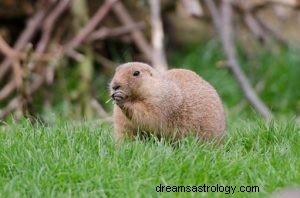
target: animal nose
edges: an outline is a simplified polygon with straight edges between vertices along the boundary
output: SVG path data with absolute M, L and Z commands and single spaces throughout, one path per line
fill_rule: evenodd
M 116 84 L 114 85 L 113 85 L 112 89 L 115 91 L 119 89 L 121 86 L 117 84 Z

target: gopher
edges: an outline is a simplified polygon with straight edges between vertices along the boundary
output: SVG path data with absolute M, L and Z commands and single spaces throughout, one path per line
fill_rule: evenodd
M 111 97 L 114 101 L 114 108 L 113 112 L 114 118 L 114 133 L 116 140 L 122 140 L 125 136 L 134 137 L 140 133 L 145 133 L 154 135 L 158 137 L 169 137 L 178 139 L 187 135 L 193 133 L 202 139 L 208 139 L 222 137 L 225 129 L 225 117 L 222 103 L 215 89 L 206 81 L 192 71 L 184 69 L 172 69 L 161 73 L 147 64 L 138 62 L 130 62 L 118 66 L 110 85 Z

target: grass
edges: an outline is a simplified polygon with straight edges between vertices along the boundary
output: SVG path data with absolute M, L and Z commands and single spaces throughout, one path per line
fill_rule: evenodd
M 139 140 L 126 142 L 121 145 L 116 145 L 111 136 L 112 127 L 108 125 L 100 125 L 90 122 L 84 122 L 77 124 L 71 124 L 62 120 L 57 120 L 54 125 L 38 124 L 33 125 L 25 120 L 17 124 L 13 122 L 2 126 L 0 130 L 0 197 L 155 197 L 196 197 L 200 195 L 206 197 L 227 197 L 226 193 L 195 193 L 191 192 L 179 193 L 159 193 L 155 191 L 157 185 L 215 185 L 250 186 L 259 186 L 259 192 L 246 193 L 236 192 L 231 196 L 236 197 L 266 197 L 271 193 L 283 187 L 300 185 L 300 126 L 294 122 L 279 121 L 267 124 L 259 120 L 241 120 L 229 121 L 228 134 L 222 146 L 218 147 L 211 143 L 198 143 L 191 137 L 182 140 L 175 146 L 165 142 L 158 142 L 153 139 L 146 141 Z
M 259 186 L 259 192 L 236 192 L 230 196 L 237 197 L 269 197 L 272 193 L 285 187 L 296 186 L 300 187 L 300 125 L 295 121 L 286 121 L 288 117 L 296 117 L 299 121 L 300 105 L 300 83 L 298 79 L 300 59 L 295 50 L 291 48 L 281 49 L 276 51 L 253 50 L 251 56 L 240 52 L 240 61 L 252 84 L 260 89 L 259 95 L 272 110 L 278 120 L 268 124 L 262 122 L 245 101 L 235 81 L 227 70 L 215 67 L 218 62 L 224 60 L 220 46 L 217 41 L 209 41 L 205 45 L 175 51 L 171 56 L 170 63 L 176 67 L 185 67 L 195 71 L 206 79 L 216 88 L 223 100 L 229 117 L 227 135 L 222 146 L 218 147 L 211 143 L 198 142 L 192 137 L 185 138 L 174 146 L 167 142 L 159 142 L 154 139 L 146 140 L 129 141 L 117 146 L 112 137 L 112 125 L 101 125 L 88 121 L 69 122 L 49 115 L 58 111 L 63 118 L 74 118 L 74 105 L 60 97 L 76 87 L 77 78 L 70 74 L 70 79 L 65 79 L 65 87 L 58 89 L 54 92 L 57 108 L 46 109 L 42 103 L 34 102 L 45 112 L 39 115 L 46 125 L 40 122 L 33 124 L 24 119 L 19 122 L 10 120 L 0 125 L 0 197 L 136 197 L 213 197 L 228 197 L 226 193 L 196 193 L 192 192 L 178 193 L 156 192 L 156 187 L 160 185 L 197 186 L 205 185 L 242 186 Z M 93 88 L 102 100 L 107 101 L 107 76 L 97 76 L 93 83 Z

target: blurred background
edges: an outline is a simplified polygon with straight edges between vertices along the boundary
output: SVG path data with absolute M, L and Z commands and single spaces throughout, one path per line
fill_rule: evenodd
M 132 61 L 140 61 L 148 63 L 160 70 L 177 67 L 190 69 L 202 76 L 214 86 L 222 98 L 228 115 L 232 118 L 246 118 L 259 115 L 267 119 L 271 117 L 291 117 L 299 119 L 300 111 L 300 56 L 299 52 L 300 36 L 300 0 L 122 0 L 4 0 L 0 0 L 0 120 L 11 118 L 17 119 L 23 117 L 37 118 L 48 121 L 57 116 L 68 119 L 105 119 L 111 116 L 112 103 L 109 99 L 108 84 L 117 66 L 121 63 Z

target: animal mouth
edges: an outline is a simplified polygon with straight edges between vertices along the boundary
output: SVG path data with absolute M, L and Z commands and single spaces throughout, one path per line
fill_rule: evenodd
M 126 96 L 122 91 L 118 90 L 114 92 L 111 96 L 113 100 L 117 102 L 121 102 L 125 100 Z

